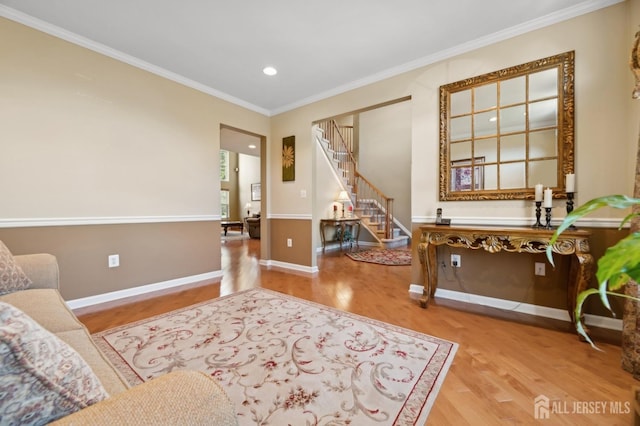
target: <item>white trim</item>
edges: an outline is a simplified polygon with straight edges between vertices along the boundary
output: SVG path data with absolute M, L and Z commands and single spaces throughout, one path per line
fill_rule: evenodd
M 451 217 L 451 225 L 480 226 L 501 226 L 505 227 L 514 226 L 530 226 L 535 222 L 535 218 L 530 218 L 526 219 L 513 217 L 506 217 L 502 218 L 496 217 Z M 576 226 L 580 227 L 599 228 L 618 228 L 623 218 L 590 218 L 586 219 L 581 219 L 576 222 Z M 413 216 L 411 221 L 415 224 L 435 224 L 435 216 Z M 552 219 L 552 226 L 556 227 L 562 223 L 563 218 L 555 220 Z M 629 227 L 628 223 L 625 228 Z
M 585 324 L 596 327 L 609 329 L 621 331 L 623 326 L 623 320 L 619 319 L 589 314 L 585 314 Z
M 296 271 L 297 272 L 301 272 L 309 274 L 315 274 L 319 271 L 317 266 L 311 267 L 295 264 L 284 262 L 277 261 L 273 260 L 265 260 L 261 259 L 259 262 L 260 265 L 265 266 L 269 268 L 274 267 L 279 268 Z
M 99 225 L 126 224 L 153 223 L 184 222 L 213 221 L 221 221 L 221 215 L 180 215 L 178 216 L 133 216 L 111 217 L 81 217 L 59 218 L 26 218 L 0 219 L 0 228 L 40 227 L 55 226 Z
M 485 306 L 510 311 L 559 320 L 567 322 L 571 322 L 570 316 L 566 310 L 536 305 L 520 302 L 478 295 L 462 292 L 438 288 L 435 293 L 435 297 L 457 301 L 476 305 Z M 615 330 L 622 331 L 622 320 L 593 315 L 585 315 L 585 324 Z
M 67 301 L 66 303 L 70 309 L 77 309 L 101 304 L 130 297 L 155 292 L 161 290 L 169 289 L 195 283 L 202 281 L 217 279 L 223 276 L 222 270 L 219 270 L 206 273 L 179 278 L 157 283 L 144 285 L 131 288 L 73 300 Z
M 433 54 L 380 72 L 317 94 L 298 101 L 270 111 L 271 115 L 277 115 L 298 108 L 362 87 L 411 71 L 469 52 L 542 28 L 592 12 L 625 1 L 623 0 L 589 0 L 565 9 L 524 23 L 474 40 Z
M 267 217 L 269 219 L 278 219 L 299 220 L 312 220 L 312 215 L 310 214 L 268 214 Z
M 92 40 L 6 6 L 0 4 L 0 16 L 4 17 L 77 45 L 138 68 L 183 85 L 261 114 L 268 116 L 272 115 L 268 110 L 180 75 L 127 54 Z
M 340 245 L 339 241 L 331 241 L 326 244 L 325 252 L 337 251 L 340 250 Z M 361 247 L 380 247 L 380 243 L 376 242 L 368 241 L 359 241 L 358 246 Z M 316 253 L 322 253 L 323 249 L 321 245 L 316 248 Z M 343 249 L 347 247 L 346 245 L 343 245 Z M 355 242 L 354 245 L 355 247 Z

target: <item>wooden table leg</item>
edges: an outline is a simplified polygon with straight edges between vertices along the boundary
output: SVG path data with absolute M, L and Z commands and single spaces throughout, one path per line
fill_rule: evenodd
M 420 307 L 427 308 L 430 298 L 434 296 L 437 285 L 437 276 L 438 272 L 437 267 L 437 253 L 436 251 L 437 247 L 427 241 L 418 245 L 418 252 L 423 272 L 424 282 L 423 280 L 424 285 L 423 294 L 420 300 Z

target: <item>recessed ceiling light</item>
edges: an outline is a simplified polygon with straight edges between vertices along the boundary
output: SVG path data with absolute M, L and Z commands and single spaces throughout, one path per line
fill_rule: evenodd
M 274 67 L 268 66 L 263 69 L 263 73 L 269 76 L 273 76 L 277 74 L 277 70 Z
M 256 147 L 256 145 L 252 144 L 248 145 L 248 148 L 253 149 L 257 148 Z

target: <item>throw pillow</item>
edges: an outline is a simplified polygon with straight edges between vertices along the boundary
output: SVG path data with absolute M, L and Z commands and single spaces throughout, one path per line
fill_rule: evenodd
M 30 279 L 24 273 L 18 264 L 16 264 L 12 254 L 2 241 L 0 241 L 0 295 L 28 288 L 32 283 Z
M 104 388 L 91 369 L 76 351 L 56 336 L 45 329 L 23 312 L 9 304 L 0 301 L 0 424 L 42 425 L 72 413 L 108 397 Z

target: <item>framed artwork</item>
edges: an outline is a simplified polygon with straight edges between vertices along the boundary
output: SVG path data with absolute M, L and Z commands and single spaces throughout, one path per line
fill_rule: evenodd
M 282 181 L 295 181 L 295 136 L 291 136 L 283 138 L 282 159 Z
M 261 183 L 253 183 L 255 184 L 251 184 L 251 200 L 254 201 L 260 201 L 261 199 Z
M 481 164 L 485 162 L 485 157 L 475 157 L 473 160 L 473 166 L 471 159 L 466 159 L 454 161 L 451 162 L 451 192 L 461 191 L 480 190 L 484 189 L 484 166 Z M 471 181 L 475 179 L 475 184 Z

